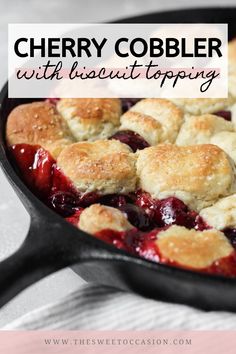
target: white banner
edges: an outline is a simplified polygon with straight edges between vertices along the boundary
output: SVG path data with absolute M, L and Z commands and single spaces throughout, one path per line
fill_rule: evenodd
M 137 98 L 148 97 L 175 98 L 228 97 L 227 48 L 227 24 L 90 24 L 9 24 L 9 97 L 27 98 L 66 97 L 133 97 Z

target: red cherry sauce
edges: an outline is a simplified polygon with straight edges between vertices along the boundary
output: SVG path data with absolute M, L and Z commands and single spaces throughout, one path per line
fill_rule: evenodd
M 55 161 L 48 152 L 39 146 L 34 146 L 26 144 L 18 144 L 14 145 L 10 148 L 10 152 L 17 163 L 19 169 L 23 179 L 26 183 L 32 190 L 35 193 L 40 197 L 44 199 L 49 195 L 52 187 L 53 181 L 53 170 L 55 165 Z
M 212 274 L 231 277 L 236 277 L 236 251 L 227 257 L 221 259 L 215 262 L 209 267 L 202 269 L 196 269 L 184 266 L 176 262 L 174 262 L 162 256 L 156 242 L 159 232 L 167 229 L 170 225 L 175 224 L 202 231 L 210 228 L 198 214 L 194 211 L 189 210 L 183 202 L 176 198 L 172 197 L 161 200 L 154 200 L 147 192 L 137 191 L 135 203 L 138 209 L 133 209 L 134 205 L 127 203 L 122 205 L 119 209 L 126 214 L 130 222 L 137 227 L 127 232 L 119 232 L 112 230 L 103 230 L 94 235 L 98 238 L 104 241 L 128 252 L 146 259 L 168 265 L 197 272 Z M 224 232 L 230 240 L 233 246 L 236 247 L 236 229 L 228 229 Z M 147 233 L 140 230 L 150 227 L 151 224 L 153 229 Z M 143 215 L 143 211 L 148 219 L 146 220 Z
M 155 229 L 147 233 L 141 232 L 135 228 L 129 231 L 125 232 L 120 232 L 112 230 L 103 230 L 97 233 L 96 233 L 95 237 L 118 248 L 126 251 L 134 255 L 159 263 L 196 272 L 211 274 L 230 277 L 236 277 L 236 253 L 234 252 L 229 256 L 216 261 L 210 266 L 202 269 L 198 269 L 191 267 L 185 266 L 174 261 L 172 261 L 164 257 L 161 253 L 156 242 L 159 232 L 168 228 L 168 227 L 160 229 Z
M 122 207 L 122 206 L 127 204 L 130 200 L 129 196 L 124 195 L 112 194 L 108 194 L 110 195 L 105 195 L 100 197 L 99 202 L 104 205 L 117 208 Z
M 236 252 L 233 252 L 230 256 L 223 258 L 215 262 L 209 267 L 202 270 L 204 272 L 209 274 L 213 274 L 218 275 L 230 277 L 236 277 Z
M 109 229 L 105 229 L 96 233 L 94 236 L 101 240 L 118 248 L 119 249 L 127 250 L 126 247 L 124 239 L 126 233 L 125 232 L 121 232 Z M 136 232 L 138 231 L 136 230 L 135 230 Z
M 159 260 L 159 256 L 158 249 L 155 242 L 156 238 L 157 230 L 153 230 L 148 233 L 141 232 L 135 228 L 125 232 L 120 232 L 108 229 L 97 232 L 94 236 L 105 242 L 111 244 L 120 249 L 122 249 L 132 254 L 137 255 L 150 260 L 158 262 Z
M 78 227 L 79 219 L 81 214 L 84 209 L 82 208 L 78 208 L 77 212 L 76 210 L 74 214 L 66 218 L 66 222 L 67 221 L 76 227 Z
M 152 198 L 149 193 L 139 190 L 136 194 L 136 199 L 135 204 L 144 209 L 147 214 L 155 225 L 162 228 L 163 227 L 175 224 L 176 225 L 183 226 L 190 229 L 194 228 L 201 231 L 210 228 L 199 215 L 197 212 L 189 210 L 189 209 L 182 201 L 177 198 L 173 197 L 169 197 L 161 200 L 156 200 Z
M 29 188 L 44 202 L 51 208 L 64 217 L 68 217 L 74 214 L 77 218 L 77 212 L 90 205 L 99 202 L 116 207 L 119 207 L 127 202 L 130 198 L 120 195 L 112 195 L 104 197 L 99 196 L 97 193 L 91 193 L 83 194 L 78 192 L 73 186 L 71 182 L 62 172 L 57 166 L 55 161 L 48 151 L 37 145 L 17 144 L 10 147 L 10 153 L 17 164 L 23 179 Z
M 81 198 L 77 191 L 75 190 L 70 181 L 60 170 L 57 166 L 56 162 L 48 152 L 38 145 L 34 146 L 26 144 L 18 144 L 10 147 L 10 152 L 17 164 L 23 179 L 29 188 L 43 201 L 50 207 L 63 216 L 66 217 L 73 214 L 81 207 L 80 202 Z
M 236 249 L 236 229 L 234 228 L 225 228 L 223 231 L 225 235 L 229 240 L 232 246 Z
M 162 257 L 157 245 L 156 240 L 160 231 L 167 229 L 170 225 L 175 224 L 198 230 L 204 230 L 210 228 L 199 215 L 194 211 L 189 210 L 187 206 L 181 201 L 174 197 L 158 200 L 151 198 L 150 194 L 140 190 L 136 193 L 128 196 L 118 195 L 99 196 L 95 193 L 90 193 L 83 195 L 78 193 L 74 188 L 71 182 L 60 170 L 57 166 L 55 161 L 48 152 L 39 146 L 33 146 L 25 144 L 19 144 L 11 147 L 10 151 L 18 166 L 23 179 L 32 191 L 51 208 L 64 217 L 69 222 L 78 227 L 79 218 L 83 208 L 97 202 L 115 207 L 123 212 L 134 226 L 132 230 L 125 232 L 119 232 L 112 230 L 103 230 L 94 235 L 100 239 L 119 248 L 138 256 L 157 262 L 187 269 L 191 267 L 185 267 Z M 229 276 L 236 276 L 236 251 L 233 254 L 216 262 L 206 269 L 192 269 L 190 270 L 214 274 Z M 236 247 L 236 229 L 225 229 L 225 234 L 229 239 L 234 247 Z
M 127 145 L 131 148 L 133 152 L 136 152 L 138 150 L 142 150 L 145 148 L 150 146 L 144 138 L 137 133 L 134 132 L 129 130 L 125 130 L 123 131 L 119 131 L 109 138 L 109 139 L 113 139 L 118 140 L 123 143 Z
M 143 258 L 157 262 L 160 262 L 160 254 L 156 243 L 157 237 L 158 232 L 159 232 L 164 229 L 153 229 L 152 231 L 144 233 L 145 232 L 135 232 L 132 230 L 127 232 L 126 235 L 125 239 L 126 243 L 126 247 L 129 252 L 133 254 L 135 254 Z
M 139 230 L 143 231 L 147 230 L 151 230 L 154 226 L 151 219 L 149 217 L 142 208 L 139 207 L 130 203 L 126 203 L 126 204 L 119 207 L 119 210 L 125 214 L 130 223 L 134 226 Z
M 222 111 L 218 111 L 214 113 L 216 115 L 223 118 L 224 119 L 228 121 L 231 121 L 232 117 L 232 115 L 231 111 L 225 110 L 220 110 Z

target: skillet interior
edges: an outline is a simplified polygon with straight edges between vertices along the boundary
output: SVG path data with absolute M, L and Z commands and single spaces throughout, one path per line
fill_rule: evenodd
M 157 264 L 131 256 L 85 234 L 74 228 L 40 202 L 26 187 L 20 180 L 8 159 L 5 143 L 5 124 L 7 116 L 13 107 L 30 100 L 7 99 L 7 86 L 5 86 L 0 95 L 1 110 L 0 129 L 1 136 L 0 145 L 0 156 L 3 168 L 12 184 L 31 216 L 32 224 L 37 222 L 39 227 L 35 229 L 33 237 L 38 240 L 39 244 L 43 242 L 45 247 L 50 238 L 55 238 L 55 243 L 61 243 L 62 247 L 73 249 L 78 245 L 72 241 L 78 240 L 79 256 L 74 257 L 65 256 L 64 262 L 59 268 L 78 261 L 78 265 L 73 266 L 74 271 L 86 280 L 114 286 L 120 289 L 133 291 L 155 299 L 189 304 L 199 308 L 236 311 L 236 280 L 226 278 L 200 274 Z M 236 8 L 231 9 L 207 9 L 185 10 L 156 13 L 123 20 L 116 22 L 137 23 L 173 23 L 202 22 L 229 23 L 229 30 L 230 38 L 236 35 Z M 52 258 L 49 251 L 47 256 L 43 262 L 51 262 Z M 41 274 L 34 278 L 31 283 L 45 275 Z M 15 289 L 15 294 L 25 287 L 21 285 L 20 289 Z M 45 225 L 50 218 L 51 223 L 46 228 Z M 54 225 L 59 225 L 55 234 Z M 53 247 L 51 241 L 47 248 Z M 59 255 L 55 253 L 55 246 L 53 252 L 55 257 Z M 42 239 L 42 230 L 44 230 L 45 235 Z M 29 241 L 27 247 L 33 247 Z

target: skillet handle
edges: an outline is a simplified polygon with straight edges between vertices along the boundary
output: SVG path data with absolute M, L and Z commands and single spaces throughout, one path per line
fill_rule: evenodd
M 0 263 L 0 308 L 4 305 L 24 289 L 34 283 L 46 276 L 69 265 L 79 263 L 83 258 L 87 258 L 86 254 L 89 255 L 91 248 L 81 237 L 74 237 L 74 231 L 68 227 L 68 234 L 62 235 L 60 223 L 50 224 L 49 220 L 44 221 L 44 225 L 36 218 L 32 220 L 26 239 L 19 249 L 12 255 Z M 88 253 L 85 250 L 87 247 Z

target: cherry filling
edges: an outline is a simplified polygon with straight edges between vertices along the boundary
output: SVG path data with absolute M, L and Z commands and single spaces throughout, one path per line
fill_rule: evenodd
M 53 169 L 55 165 L 55 160 L 51 157 L 49 153 L 39 146 L 34 146 L 26 144 L 18 144 L 10 147 L 10 152 L 14 159 L 15 159 L 20 170 L 20 172 L 24 180 L 34 193 L 43 198 L 47 197 L 51 190 L 53 182 Z
M 141 190 L 136 191 L 136 195 L 135 204 L 141 208 L 144 209 L 145 213 L 150 217 L 150 219 L 154 220 L 155 214 L 156 205 L 155 200 L 151 198 L 150 194 Z
M 236 229 L 234 228 L 227 228 L 223 230 L 223 231 L 225 235 L 229 240 L 234 248 L 236 249 Z
M 107 229 L 106 229 L 96 233 L 94 236 L 101 240 L 118 248 L 119 249 L 127 250 L 125 243 L 124 236 L 125 238 L 125 232 L 121 232 L 113 230 Z
M 126 232 L 120 232 L 108 229 L 97 232 L 95 236 L 101 240 L 113 245 L 120 249 L 122 249 L 132 254 L 140 256 L 145 258 L 151 260 L 158 262 L 160 260 L 158 248 L 155 242 L 156 240 L 157 230 L 153 230 L 148 233 L 143 233 L 135 228 Z
M 123 205 L 118 209 L 121 211 L 125 214 L 126 214 L 127 218 L 131 224 L 137 228 L 138 229 L 143 231 L 148 230 L 153 226 L 152 222 L 148 215 L 147 215 L 143 209 L 135 205 L 128 203 Z
M 155 222 L 162 227 L 168 225 L 177 224 L 175 225 L 184 226 L 189 229 L 194 228 L 198 230 L 203 230 L 208 228 L 207 226 L 197 212 L 189 210 L 187 206 L 180 200 L 174 197 L 170 197 L 165 199 L 161 200 L 156 203 L 155 218 Z
M 144 209 L 146 213 L 152 221 L 157 227 L 163 227 L 174 224 L 178 225 L 183 226 L 190 229 L 194 228 L 197 230 L 203 230 L 209 228 L 202 218 L 199 216 L 197 212 L 189 210 L 189 208 L 180 200 L 178 198 L 172 197 L 160 200 L 155 200 L 151 198 L 150 194 L 138 190 L 137 194 L 136 205 Z
M 120 232 L 112 230 L 103 230 L 97 233 L 96 233 L 95 237 L 120 249 L 122 249 L 130 253 L 152 261 L 176 267 L 204 273 L 219 275 L 223 276 L 236 277 L 236 253 L 234 252 L 229 256 L 216 261 L 208 267 L 200 269 L 191 268 L 170 260 L 164 257 L 161 253 L 157 244 L 158 234 L 161 231 L 166 229 L 168 227 L 160 229 L 155 229 L 149 232 L 144 233 L 140 231 L 135 228 L 129 231 L 125 232 Z
M 88 206 L 96 202 L 99 198 L 98 194 L 90 193 L 84 195 L 77 192 L 70 181 L 61 171 L 57 166 L 55 161 L 48 152 L 39 146 L 34 146 L 26 144 L 18 144 L 10 147 L 10 152 L 16 161 L 21 174 L 24 180 L 30 189 L 44 202 L 51 208 L 64 217 L 72 215 L 83 207 Z
M 77 227 L 80 215 L 83 210 L 83 208 L 97 202 L 117 208 L 125 214 L 130 222 L 135 227 L 131 230 L 126 232 L 119 232 L 112 230 L 103 230 L 94 235 L 98 238 L 119 248 L 147 259 L 179 267 L 186 268 L 179 264 L 176 264 L 162 257 L 157 245 L 156 240 L 160 231 L 164 230 L 173 224 L 181 225 L 190 228 L 194 228 L 198 230 L 210 229 L 209 227 L 199 215 L 195 211 L 191 211 L 184 203 L 175 197 L 171 197 L 161 200 L 156 200 L 151 198 L 150 194 L 139 190 L 135 194 L 125 195 L 127 196 L 114 194 L 113 195 L 101 196 L 95 193 L 81 194 L 74 188 L 71 182 L 61 171 L 57 166 L 55 161 L 48 152 L 39 146 L 33 146 L 25 144 L 19 144 L 11 147 L 10 152 L 16 161 L 22 176 L 24 180 L 34 193 L 51 208 L 59 214 L 66 218 L 66 220 Z M 236 252 L 230 256 L 215 262 L 212 266 L 199 271 L 210 273 L 232 276 L 236 276 Z M 236 247 L 236 229 L 228 229 L 224 230 L 225 235 L 228 237 L 234 247 Z
M 134 232 L 135 230 L 128 231 L 124 237 L 125 241 L 126 250 L 131 253 L 150 260 L 158 262 L 160 261 L 160 254 L 157 245 L 156 246 L 157 235 L 161 230 L 162 229 L 155 229 L 147 233 L 141 232 Z
M 52 167 L 52 173 L 53 177 L 52 180 L 52 184 L 50 192 L 48 196 L 49 196 L 52 194 L 60 192 L 64 192 L 69 193 L 75 197 L 73 198 L 78 198 L 79 194 L 78 193 L 73 186 L 71 182 L 61 171 L 57 166 L 55 161 L 54 165 Z
M 65 217 L 72 215 L 80 208 L 79 201 L 79 199 L 75 197 L 75 195 L 69 192 L 57 192 L 48 197 L 49 204 L 57 213 Z
M 16 161 L 24 179 L 29 187 L 48 205 L 58 213 L 65 217 L 73 215 L 76 211 L 95 203 L 99 202 L 102 204 L 118 208 L 126 215 L 131 224 L 140 230 L 144 231 L 156 227 L 160 228 L 174 224 L 181 225 L 190 228 L 194 228 L 201 230 L 208 228 L 207 226 L 197 213 L 189 210 L 187 206 L 181 201 L 174 197 L 167 198 L 162 200 L 155 200 L 147 193 L 139 191 L 134 195 L 127 196 L 114 194 L 112 195 L 100 196 L 96 193 L 80 194 L 73 186 L 71 182 L 61 171 L 57 166 L 55 161 L 48 152 L 38 146 L 33 146 L 25 144 L 19 144 L 11 147 L 11 151 Z
M 231 121 L 232 115 L 231 111 L 225 110 L 220 110 L 222 111 L 218 111 L 214 113 L 216 115 L 223 118 L 228 121 Z
M 130 109 L 133 105 L 137 103 L 140 99 L 136 98 L 123 98 L 121 99 L 122 105 L 122 112 L 124 113 Z
M 77 227 L 78 227 L 78 226 L 80 215 L 84 209 L 82 208 L 78 208 L 73 215 L 70 216 L 66 218 L 67 221 L 73 225 Z
M 99 200 L 100 203 L 104 205 L 112 207 L 119 208 L 125 205 L 132 200 L 131 199 L 128 195 L 126 195 L 111 194 L 109 195 L 101 196 Z
M 210 266 L 209 267 L 202 270 L 204 272 L 209 274 L 213 274 L 218 275 L 232 277 L 236 277 L 236 254 L 234 251 L 230 256 L 223 258 L 215 262 Z
M 118 140 L 123 143 L 126 144 L 135 152 L 138 150 L 142 150 L 145 148 L 150 146 L 145 140 L 145 139 L 138 134 L 132 131 L 128 130 L 123 130 L 125 131 L 119 131 L 109 138 L 109 139 L 113 139 Z
M 100 196 L 96 193 L 81 194 L 73 186 L 71 182 L 61 171 L 57 166 L 55 161 L 47 151 L 38 146 L 33 146 L 25 144 L 19 144 L 11 147 L 11 152 L 16 160 L 21 173 L 28 186 L 49 206 L 62 216 L 67 217 L 72 215 L 82 208 L 98 202 L 102 204 L 118 208 L 126 215 L 131 224 L 141 231 L 149 230 L 155 227 L 160 228 L 174 224 L 181 225 L 190 228 L 194 228 L 201 230 L 208 228 L 208 227 L 197 213 L 189 210 L 187 206 L 181 201 L 174 197 L 167 198 L 162 200 L 155 200 L 147 193 L 139 191 L 134 195 L 127 196 L 114 194 L 112 195 Z

